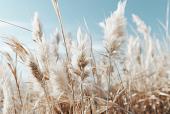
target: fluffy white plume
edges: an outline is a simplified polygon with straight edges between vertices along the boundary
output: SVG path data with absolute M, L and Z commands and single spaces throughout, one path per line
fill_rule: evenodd
M 14 104 L 12 99 L 12 95 L 13 95 L 10 81 L 7 77 L 3 76 L 3 92 L 4 96 L 3 109 L 3 114 L 8 114 L 12 113 L 10 114 L 14 113 L 14 107 L 15 109 Z
M 43 34 L 42 30 L 42 26 L 39 19 L 38 14 L 39 13 L 35 13 L 34 15 L 33 24 L 33 40 L 36 41 L 42 41 Z
M 144 35 L 145 36 L 150 33 L 150 28 L 144 23 L 145 22 L 141 20 L 140 17 L 136 16 L 138 15 L 133 14 L 132 16 L 133 20 L 137 27 L 138 32 Z
M 124 35 L 125 35 L 126 21 L 125 15 L 124 17 L 126 2 L 127 2 L 126 0 L 122 2 L 121 1 L 118 3 L 117 10 L 112 13 L 110 17 L 105 20 L 104 22 L 100 23 L 100 26 L 103 28 L 105 41 L 104 40 L 105 47 L 110 53 L 114 53 L 114 50 L 115 52 L 117 48 L 119 48 L 122 43 Z
M 88 34 L 83 33 L 81 29 L 82 28 L 78 28 L 77 33 L 77 47 L 79 51 L 83 51 L 85 53 L 89 53 L 90 49 L 90 40 Z

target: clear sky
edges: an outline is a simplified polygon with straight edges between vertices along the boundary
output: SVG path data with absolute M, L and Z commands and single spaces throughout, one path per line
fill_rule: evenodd
M 85 18 L 90 29 L 95 38 L 94 40 L 101 39 L 102 37 L 102 30 L 98 25 L 99 22 L 103 21 L 105 17 L 109 16 L 111 12 L 115 10 L 118 2 L 118 0 L 59 0 L 59 2 L 63 18 L 64 25 L 65 29 L 69 32 L 73 32 L 74 36 L 76 34 L 75 31 L 77 30 L 78 26 L 83 26 L 84 21 L 83 18 Z M 58 29 L 58 23 L 51 2 L 51 0 L 0 0 L 0 19 L 1 19 L 21 25 L 31 29 L 31 23 L 33 16 L 34 12 L 38 12 L 42 22 L 47 37 L 49 37 L 51 33 L 55 30 L 56 26 Z M 128 0 L 127 6 L 126 9 L 126 13 L 127 19 L 130 24 L 132 23 L 131 18 L 131 14 L 134 14 L 133 13 L 138 15 L 148 24 L 155 30 L 158 28 L 159 24 L 158 25 L 158 20 L 163 21 L 165 20 L 166 8 L 167 4 L 167 0 Z M 26 42 L 32 41 L 31 40 L 31 35 L 29 32 L 18 29 L 14 27 L 8 26 L 4 24 L 0 23 L 0 34 L 3 34 L 14 35 L 22 39 Z

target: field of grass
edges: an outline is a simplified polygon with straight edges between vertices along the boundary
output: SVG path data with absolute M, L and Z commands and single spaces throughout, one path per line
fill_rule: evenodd
M 80 28 L 77 31 L 77 41 L 72 40 L 71 36 L 64 29 L 59 6 L 57 0 L 52 0 L 52 3 L 60 24 L 60 30 L 55 33 L 52 39 L 45 39 L 40 20 L 37 14 L 35 14 L 33 24 L 32 34 L 32 41 L 35 45 L 34 49 L 25 45 L 15 37 L 9 37 L 4 40 L 4 44 L 7 45 L 12 52 L 2 50 L 0 51 L 3 58 L 0 70 L 0 78 L 1 82 L 0 91 L 0 113 L 5 114 L 170 114 L 170 39 L 168 23 L 168 18 L 166 24 L 160 23 L 160 24 L 164 31 L 161 38 L 156 38 L 151 31 L 151 28 L 139 17 L 135 14 L 132 14 L 132 19 L 137 28 L 133 28 L 135 34 L 128 33 L 127 26 L 127 21 L 125 14 L 126 0 L 119 2 L 115 11 L 107 18 L 99 24 L 103 32 L 103 44 L 100 51 L 96 53 L 93 46 L 92 37 L 87 26 L 85 30 Z M 24 69 L 25 74 L 28 76 L 26 82 L 21 79 L 21 69 Z

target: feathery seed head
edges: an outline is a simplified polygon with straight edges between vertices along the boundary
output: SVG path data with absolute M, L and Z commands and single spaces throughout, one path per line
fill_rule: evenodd
M 9 39 L 5 42 L 5 43 L 10 46 L 11 49 L 16 53 L 18 54 L 16 55 L 20 55 L 18 56 L 22 59 L 21 60 L 25 61 L 27 57 L 28 54 L 29 56 L 29 53 L 27 49 L 25 48 L 23 44 L 14 37 L 13 37 Z
M 108 53 L 112 54 L 116 52 L 116 50 L 120 47 L 123 42 L 123 38 L 125 34 L 126 21 L 126 17 L 125 19 L 124 15 L 126 3 L 127 1 L 126 0 L 122 2 L 120 1 L 118 5 L 117 10 L 112 13 L 114 14 L 111 14 L 111 16 L 107 18 L 104 22 L 100 23 L 100 26 L 103 28 L 105 41 L 104 40 L 105 47 Z
M 80 69 L 85 68 L 85 67 L 89 62 L 89 53 L 90 51 L 89 38 L 87 34 L 83 34 L 81 28 L 79 28 L 77 32 L 77 41 L 78 55 L 77 62 L 78 66 Z
M 28 65 L 29 65 L 32 75 L 36 78 L 38 82 L 42 82 L 43 78 L 43 73 L 42 73 L 38 63 L 33 57 L 31 58 L 30 59 Z
M 150 33 L 150 28 L 144 23 L 145 22 L 141 20 L 140 17 L 134 14 L 132 16 L 133 20 L 137 27 L 138 32 L 144 35 L 144 36 Z
M 43 33 L 42 28 L 42 26 L 39 19 L 38 14 L 39 13 L 35 13 L 34 15 L 33 24 L 33 40 L 37 42 L 42 42 Z

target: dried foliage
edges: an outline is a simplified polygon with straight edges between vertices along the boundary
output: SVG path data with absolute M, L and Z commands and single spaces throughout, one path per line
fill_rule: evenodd
M 45 39 L 41 23 L 37 13 L 35 15 L 33 23 L 33 28 L 32 32 L 34 45 L 34 50 L 31 50 L 32 46 L 28 48 L 14 37 L 10 37 L 4 41 L 12 50 L 14 52 L 0 51 L 0 52 L 3 57 L 2 68 L 0 68 L 1 79 L 0 100 L 0 113 L 7 114 L 128 114 L 170 114 L 170 61 L 169 63 L 170 56 L 169 54 L 170 50 L 167 46 L 170 40 L 169 33 L 165 30 L 166 33 L 165 42 L 160 39 L 156 39 L 152 33 L 151 28 L 147 25 L 137 15 L 133 14 L 132 18 L 137 27 L 135 31 L 135 35 L 127 33 L 127 24 L 125 14 L 126 0 L 119 2 L 117 8 L 105 21 L 100 23 L 104 33 L 104 52 L 100 51 L 98 57 L 92 48 L 92 40 L 89 31 L 84 31 L 80 27 L 77 32 L 77 42 L 73 41 L 70 34 L 67 34 L 63 26 L 59 7 L 58 0 L 52 0 L 53 5 L 59 20 L 61 31 L 56 31 L 51 39 Z M 23 72 L 24 77 L 29 77 L 25 80 L 20 78 L 20 68 Z M 63 41 L 65 49 L 65 53 L 63 53 L 62 42 Z

